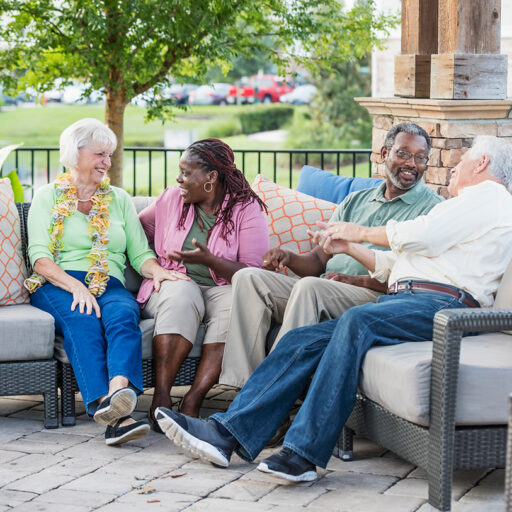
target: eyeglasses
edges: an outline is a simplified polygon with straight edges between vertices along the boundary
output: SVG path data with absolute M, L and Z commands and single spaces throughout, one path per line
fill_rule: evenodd
M 404 161 L 407 161 L 411 159 L 411 157 L 414 158 L 415 163 L 419 165 L 425 165 L 428 161 L 429 157 L 424 155 L 419 155 L 415 154 L 413 155 L 412 153 L 402 150 L 396 150 L 395 153 L 398 158 Z

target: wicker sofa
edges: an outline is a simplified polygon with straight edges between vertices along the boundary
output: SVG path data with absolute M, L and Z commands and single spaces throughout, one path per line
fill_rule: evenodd
M 0 307 L 0 373 L 0 396 L 7 395 L 42 394 L 44 398 L 44 424 L 46 428 L 58 428 L 57 361 L 53 358 L 54 344 L 54 322 L 52 317 L 46 313 L 28 304 L 19 304 Z M 27 205 L 17 204 L 18 211 L 21 221 L 20 225 L 21 231 L 23 253 L 27 264 L 26 251 L 26 216 L 28 209 Z
M 505 466 L 508 413 L 508 397 L 512 389 L 512 335 L 508 330 L 512 329 L 512 263 L 504 274 L 493 308 L 450 310 L 437 313 L 434 322 L 433 343 L 410 343 L 389 347 L 374 347 L 368 353 L 363 363 L 356 405 L 339 440 L 339 456 L 345 460 L 352 460 L 352 437 L 355 432 L 372 440 L 427 471 L 429 488 L 429 503 L 438 510 L 450 511 L 453 469 L 472 469 Z M 462 338 L 464 333 L 479 334 Z
M 45 361 L 33 360 L 22 363 L 30 369 L 31 379 L 19 381 L 20 368 L 9 362 L 9 373 L 5 372 L 0 362 L 0 395 L 29 393 L 36 394 L 44 393 L 46 417 L 45 425 L 49 427 L 57 427 L 57 394 L 56 381 L 61 390 L 61 420 L 63 426 L 72 426 L 76 424 L 75 409 L 75 394 L 78 388 L 74 374 L 64 349 L 62 337 L 54 335 L 53 320 L 51 316 L 29 305 L 25 305 L 29 310 L 26 315 L 31 317 L 31 321 L 37 323 L 36 315 L 50 324 L 51 333 L 50 340 L 46 342 Z M 341 202 L 352 191 L 377 185 L 380 181 L 372 178 L 351 178 L 339 177 L 310 166 L 305 166 L 302 171 L 297 189 L 306 194 L 335 203 Z M 154 386 L 154 374 L 152 362 L 152 341 L 154 322 L 151 318 L 141 319 L 143 368 L 143 384 L 145 388 Z M 200 358 L 204 327 L 200 326 L 194 347 L 180 369 L 174 385 L 188 385 L 192 383 Z M 28 269 L 31 270 L 26 251 L 28 242 L 26 227 L 27 216 L 30 203 L 17 204 L 21 219 L 23 252 Z M 126 285 L 131 292 L 136 293 L 143 279 L 128 265 L 125 271 Z M 134 197 L 133 201 L 138 213 L 155 198 L 141 197 Z M 274 341 L 276 332 L 268 338 Z M 1 310 L 0 312 L 0 330 L 2 326 Z M 47 381 L 51 386 L 42 387 Z M 4 360 L 0 351 L 0 361 Z
M 506 512 L 512 512 L 512 395 L 510 395 L 510 414 L 508 428 L 507 455 L 506 469 L 505 476 L 505 508 Z

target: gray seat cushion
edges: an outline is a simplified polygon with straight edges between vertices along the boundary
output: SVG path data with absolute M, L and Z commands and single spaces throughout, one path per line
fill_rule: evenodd
M 476 336 L 467 337 L 462 340 L 461 349 L 456 420 L 457 425 L 478 425 L 503 424 L 507 423 L 508 397 L 512 391 L 512 341 L 509 335 L 501 333 L 489 333 Z M 374 347 L 367 354 L 363 364 L 359 384 L 361 390 L 367 397 L 383 406 L 395 414 L 417 424 L 428 425 L 430 416 L 430 384 L 432 349 L 432 342 L 410 343 L 386 347 Z
M 15 361 L 46 360 L 52 358 L 54 349 L 54 320 L 52 316 L 45 312 L 28 304 L 0 306 L 0 362 Z

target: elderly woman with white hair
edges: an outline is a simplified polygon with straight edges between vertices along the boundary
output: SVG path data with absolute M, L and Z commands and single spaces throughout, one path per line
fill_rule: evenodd
M 142 393 L 142 370 L 141 333 L 138 325 L 140 312 L 136 300 L 124 287 L 125 252 L 133 267 L 144 276 L 152 278 L 157 290 L 162 280 L 182 279 L 181 274 L 162 269 L 150 248 L 129 195 L 121 189 L 110 185 L 107 174 L 111 164 L 111 156 L 117 145 L 116 136 L 107 126 L 95 119 L 82 119 L 65 129 L 60 138 L 60 161 L 68 171 L 58 176 L 54 182 L 40 188 L 33 199 L 28 218 L 29 256 L 35 272 L 25 282 L 33 305 L 54 316 L 56 332 L 64 336 L 64 347 L 72 366 L 89 416 L 102 425 L 107 425 L 105 436 L 107 445 L 115 445 L 144 436 L 150 428 L 146 423 L 134 420 L 131 415 L 136 406 L 137 394 Z

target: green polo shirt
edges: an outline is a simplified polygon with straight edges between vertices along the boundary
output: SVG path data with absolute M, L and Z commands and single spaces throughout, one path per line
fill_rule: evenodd
M 427 214 L 433 207 L 444 199 L 427 186 L 421 179 L 414 187 L 402 195 L 389 200 L 384 197 L 386 183 L 384 182 L 377 187 L 351 193 L 345 199 L 336 209 L 331 217 L 330 222 L 346 221 L 372 227 L 385 225 L 388 220 L 405 221 Z M 326 272 L 335 272 L 353 275 L 364 275 L 368 273 L 366 268 L 348 255 L 342 254 L 336 254 L 328 261 L 326 267 Z M 369 248 L 388 249 L 367 243 L 363 243 Z

